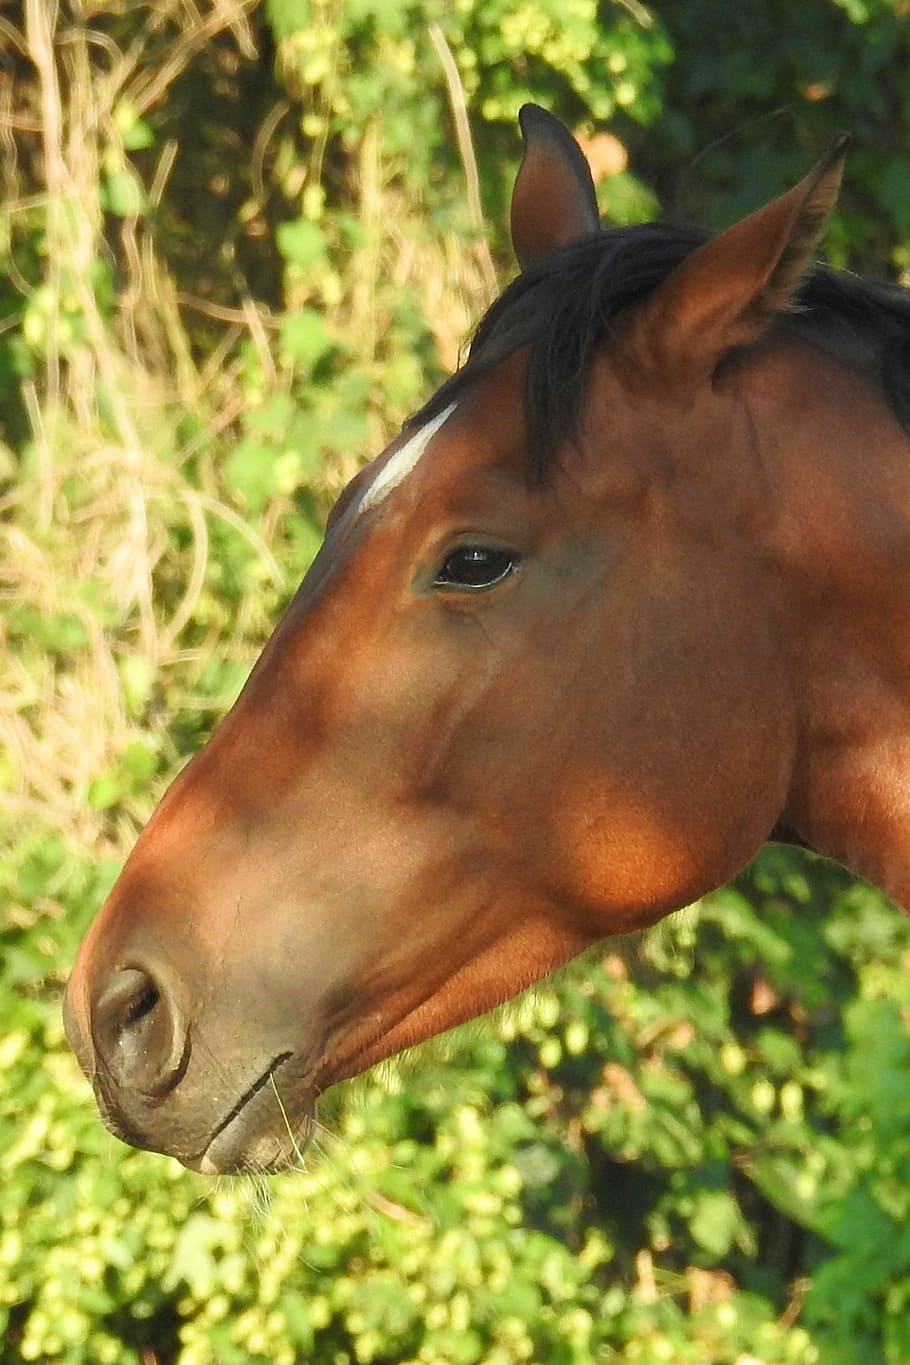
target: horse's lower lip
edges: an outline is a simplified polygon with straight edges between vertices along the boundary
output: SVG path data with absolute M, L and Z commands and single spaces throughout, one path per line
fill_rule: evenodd
M 189 1164 L 203 1174 L 220 1174 L 254 1170 L 273 1171 L 288 1165 L 307 1143 L 312 1116 L 311 1106 L 307 1104 L 289 1114 L 284 1098 L 280 1098 L 274 1079 L 279 1070 L 292 1058 L 293 1053 L 278 1054 L 245 1092 L 211 1135 L 201 1156 Z

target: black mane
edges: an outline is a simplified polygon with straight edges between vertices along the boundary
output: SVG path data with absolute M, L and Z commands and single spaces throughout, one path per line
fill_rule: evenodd
M 544 478 L 558 439 L 576 434 L 588 367 L 598 347 L 613 334 L 615 322 L 625 309 L 639 302 L 711 235 L 706 230 L 669 224 L 652 224 L 609 230 L 582 239 L 548 255 L 514 279 L 480 321 L 466 360 L 411 421 L 416 423 L 430 419 L 500 361 L 523 346 L 529 346 L 526 399 L 535 477 Z M 808 274 L 793 310 L 781 316 L 778 326 L 807 339 L 878 381 L 902 426 L 910 432 L 910 292 L 887 282 L 868 279 L 819 265 Z

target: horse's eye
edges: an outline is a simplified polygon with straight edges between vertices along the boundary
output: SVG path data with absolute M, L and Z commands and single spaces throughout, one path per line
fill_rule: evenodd
M 490 588 L 504 580 L 514 570 L 519 557 L 511 550 L 475 545 L 466 545 L 455 550 L 446 558 L 434 580 L 434 587 L 476 591 Z

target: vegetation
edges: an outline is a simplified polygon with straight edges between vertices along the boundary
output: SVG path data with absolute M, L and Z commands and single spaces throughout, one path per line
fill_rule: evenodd
M 893 907 L 834 868 L 774 847 L 739 881 L 623 955 L 614 948 L 405 1066 L 376 1073 L 338 1099 L 307 1169 L 258 1186 L 206 1180 L 108 1138 L 61 1034 L 59 992 L 79 940 L 156 796 L 224 710 L 313 554 L 331 497 L 456 361 L 461 341 L 510 267 L 503 224 L 517 158 L 516 109 L 531 97 L 576 127 L 596 168 L 602 208 L 618 222 L 661 211 L 719 226 L 794 182 L 841 126 L 855 133 L 844 205 L 829 238 L 833 260 L 897 276 L 910 262 L 908 35 L 902 0 L 742 0 L 653 0 L 221 0 L 217 3 L 23 0 L 0 10 L 0 900 L 0 1318 L 4 1360 L 128 1365 L 359 1362 L 737 1365 L 901 1365 L 910 1359 L 910 931 Z

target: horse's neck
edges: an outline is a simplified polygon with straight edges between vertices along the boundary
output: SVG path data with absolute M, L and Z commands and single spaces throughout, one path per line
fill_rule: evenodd
M 799 737 L 794 779 L 782 822 L 806 843 L 854 868 L 910 910 L 910 443 L 875 387 L 802 343 L 785 344 L 758 365 L 747 395 L 756 431 L 772 433 L 760 439 L 760 452 L 775 517 L 763 548 L 773 572 L 797 710 Z

